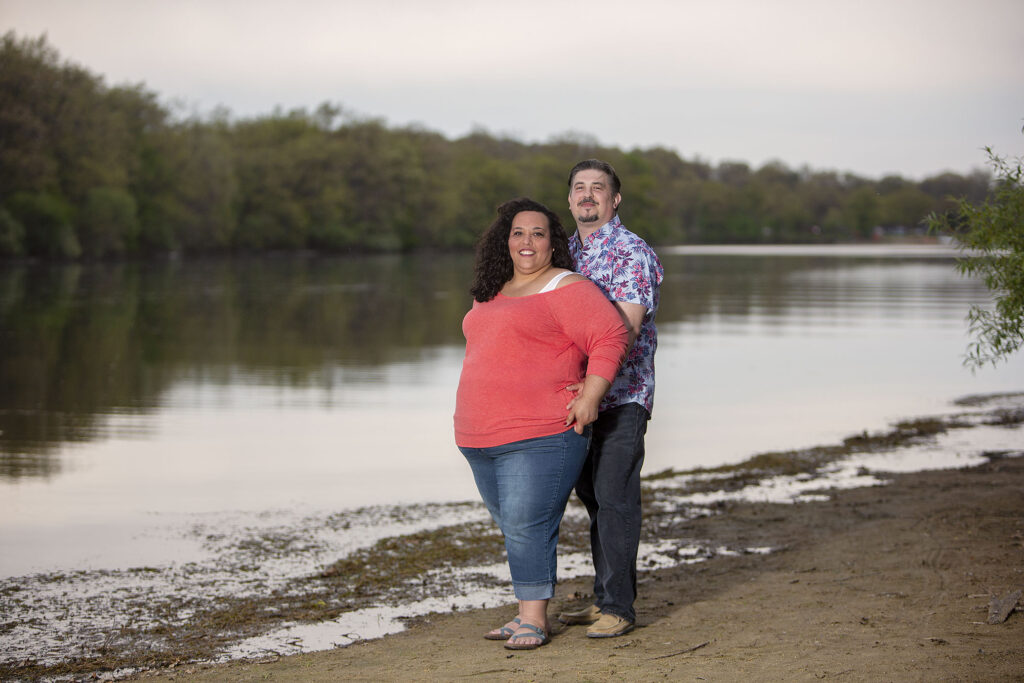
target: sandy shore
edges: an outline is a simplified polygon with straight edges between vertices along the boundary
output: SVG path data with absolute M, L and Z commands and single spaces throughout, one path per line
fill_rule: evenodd
M 508 608 L 456 612 L 422 618 L 401 633 L 335 650 L 277 658 L 269 661 L 184 666 L 138 676 L 147 681 L 178 681 L 497 680 L 821 680 L 869 681 L 1024 680 L 1024 614 L 1019 607 L 1000 623 L 988 624 L 990 602 L 1024 587 L 1024 458 L 993 454 L 987 464 L 967 469 L 893 475 L 888 485 L 833 492 L 829 500 L 796 504 L 728 503 L 722 514 L 687 521 L 687 530 L 694 538 L 713 539 L 731 547 L 773 547 L 772 554 L 719 555 L 704 562 L 642 573 L 636 631 L 616 639 L 587 640 L 582 627 L 562 627 L 545 648 L 514 654 L 480 635 L 510 617 Z M 562 583 L 552 606 L 556 609 L 586 604 L 589 588 L 586 578 Z

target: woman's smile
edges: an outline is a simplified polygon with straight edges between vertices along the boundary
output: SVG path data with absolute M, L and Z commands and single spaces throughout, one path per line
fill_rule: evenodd
M 522 211 L 513 218 L 508 240 L 510 256 L 517 271 L 526 274 L 543 270 L 550 266 L 553 253 L 548 219 L 543 213 L 532 211 Z

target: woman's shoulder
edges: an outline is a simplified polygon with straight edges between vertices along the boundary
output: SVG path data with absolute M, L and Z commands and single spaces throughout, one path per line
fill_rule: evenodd
M 551 276 L 547 278 L 545 284 L 535 293 L 540 294 L 548 293 L 557 290 L 562 289 L 564 285 L 578 282 L 582 279 L 586 279 L 573 271 L 562 268 L 552 268 L 550 272 Z
M 586 277 L 580 274 L 569 270 L 559 269 L 561 271 L 555 276 L 559 279 L 555 286 L 556 289 L 575 283 L 588 280 Z

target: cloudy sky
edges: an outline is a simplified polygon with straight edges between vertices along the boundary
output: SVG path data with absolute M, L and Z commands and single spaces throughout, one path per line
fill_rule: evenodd
M 140 83 L 185 111 L 205 114 L 220 105 L 242 118 L 333 102 L 353 115 L 383 118 L 391 126 L 417 125 L 455 138 L 478 128 L 528 142 L 542 142 L 567 133 L 582 134 L 621 148 L 664 146 L 689 159 L 745 161 L 757 167 L 770 159 L 818 170 L 850 171 L 873 178 L 893 173 L 916 179 L 947 170 L 965 173 L 985 166 L 984 145 L 1010 156 L 1024 154 L 1024 0 L 588 0 L 518 0 L 512 3 L 449 0 L 0 0 L 0 28 L 26 38 L 45 34 L 63 58 L 104 76 L 107 84 Z

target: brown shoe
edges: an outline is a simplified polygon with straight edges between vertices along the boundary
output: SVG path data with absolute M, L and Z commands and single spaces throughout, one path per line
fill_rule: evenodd
M 630 632 L 634 627 L 634 623 L 627 620 L 616 615 L 603 613 L 598 620 L 588 627 L 586 636 L 590 638 L 602 638 L 619 636 Z
M 561 623 L 569 625 L 587 625 L 592 624 L 597 621 L 602 614 L 599 608 L 595 605 L 591 605 L 584 609 L 577 611 L 560 613 L 557 618 Z

